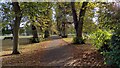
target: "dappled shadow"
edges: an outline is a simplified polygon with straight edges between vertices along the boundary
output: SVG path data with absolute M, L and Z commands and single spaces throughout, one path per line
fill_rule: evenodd
M 97 50 L 93 48 L 95 47 L 89 45 L 83 44 L 85 45 L 74 46 L 73 50 L 71 51 L 73 51 L 73 55 L 74 61 L 72 61 L 66 65 L 75 66 L 104 66 L 104 59 L 102 55 L 100 55 L 100 53 L 96 51 Z
M 5 48 L 7 49 L 1 49 L 4 51 L 12 51 L 14 49 L 10 48 Z M 18 49 L 22 49 L 20 50 L 24 49 L 26 49 L 21 47 Z M 22 44 L 22 46 L 23 46 L 23 45 Z
M 43 66 L 47 66 L 45 65 L 50 66 L 62 66 L 73 58 L 72 56 L 72 52 L 71 54 L 70 49 L 71 45 L 63 45 L 65 46 L 61 46 L 53 48 L 50 49 L 45 51 L 41 58 L 42 58 L 41 61 Z
M 104 60 L 102 56 L 103 55 L 99 55 L 101 54 L 95 50 L 92 46 L 88 45 L 83 45 L 85 46 L 80 45 L 80 46 L 81 47 L 72 45 L 68 44 L 70 45 L 66 45 L 58 47 L 53 48 L 46 50 L 42 56 L 40 62 L 41 60 L 41 65 L 44 66 L 104 66 Z
M 0 57 L 1 57 L 13 55 L 14 54 L 6 54 L 1 56 Z
M 102 66 L 103 64 L 103 60 L 104 62 L 102 55 L 100 55 L 100 53 L 96 51 L 96 49 L 90 45 L 86 44 L 82 45 L 76 45 L 68 43 L 61 39 L 57 39 L 59 40 L 53 40 L 42 44 L 42 46 L 46 46 L 46 47 L 41 49 L 40 47 L 39 49 L 39 45 L 41 44 L 36 44 L 38 45 L 36 49 L 32 50 L 29 51 L 24 54 L 22 52 L 20 55 L 14 56 L 10 57 L 12 56 L 7 57 L 7 61 L 6 58 L 3 59 L 4 63 L 3 62 L 3 66 L 27 66 L 25 65 L 30 66 Z

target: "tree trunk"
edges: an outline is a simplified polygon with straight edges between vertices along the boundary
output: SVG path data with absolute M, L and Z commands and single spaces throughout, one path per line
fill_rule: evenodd
M 76 37 L 81 38 L 82 38 L 82 33 L 83 25 L 83 21 L 86 9 L 86 7 L 88 3 L 89 2 L 83 2 L 82 6 L 80 10 L 79 17 L 79 21 L 77 18 L 77 14 L 75 8 L 75 2 L 71 2 L 71 6 L 72 10 L 73 18 L 74 23 L 76 32 Z
M 20 7 L 18 2 L 14 2 L 12 3 L 15 14 L 15 17 L 13 29 L 13 50 L 12 54 L 20 54 L 18 50 L 19 40 L 19 28 L 22 15 L 21 12 Z
M 61 36 L 62 34 L 61 24 L 62 23 L 57 20 L 57 25 L 58 35 Z
M 73 2 L 71 2 L 71 5 L 73 18 L 74 26 L 76 27 L 74 27 L 76 31 L 76 38 L 78 35 L 78 23 L 77 14 L 75 8 L 75 3 Z
M 44 33 L 44 38 L 48 38 L 49 36 L 49 30 L 47 28 Z
M 77 14 L 75 8 L 75 3 L 73 2 L 71 2 L 72 13 L 73 15 L 73 19 L 75 27 L 74 27 L 76 31 L 76 37 L 74 39 L 74 43 L 79 44 L 84 44 L 85 43 L 82 36 L 83 24 L 84 17 L 85 15 L 86 7 L 88 3 L 89 2 L 83 2 L 82 6 L 80 10 L 79 16 L 79 20 L 78 21 Z
M 78 37 L 81 38 L 82 38 L 82 33 L 83 27 L 83 23 L 86 10 L 87 7 L 86 7 L 88 3 L 89 2 L 83 2 L 82 6 L 80 10 L 79 16 L 78 27 Z
M 65 22 L 62 22 L 62 26 L 63 30 L 62 29 L 63 37 L 66 35 L 65 26 Z
M 64 22 L 62 22 L 62 38 L 67 38 L 66 29 L 66 23 Z
M 39 41 L 37 30 L 35 26 L 33 25 L 31 26 L 32 28 L 33 37 L 32 42 L 34 43 L 38 43 Z

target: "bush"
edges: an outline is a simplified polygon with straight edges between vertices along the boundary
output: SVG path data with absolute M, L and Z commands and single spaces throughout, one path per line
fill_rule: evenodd
M 76 37 L 73 38 L 73 43 L 76 44 L 85 44 L 85 39 Z
M 89 34 L 85 34 L 84 32 L 83 37 L 85 39 L 89 39 Z
M 111 65 L 118 66 L 116 67 L 120 68 L 120 32 L 113 32 L 115 33 L 111 36 L 112 35 L 108 32 L 104 30 L 102 31 L 103 30 L 99 30 L 94 33 L 93 34 L 92 36 L 91 34 L 93 44 L 97 47 L 100 52 L 102 52 L 102 53 L 105 58 L 105 63 Z
M 110 32 L 108 32 L 105 30 L 98 29 L 97 31 L 90 36 L 91 37 L 91 41 L 96 48 L 100 51 L 107 51 L 104 49 L 109 49 L 109 44 L 111 36 Z
M 45 33 L 44 38 L 48 38 L 49 36 L 49 31 L 47 30 L 45 30 L 45 31 L 44 35 Z
M 118 66 L 120 68 L 120 33 L 115 32 L 117 33 L 113 34 L 113 36 L 111 38 L 111 44 L 110 48 L 113 49 L 109 52 L 106 52 L 104 53 L 106 62 L 108 64 Z
M 64 36 L 61 37 L 63 38 L 67 38 L 69 36 L 66 35 Z
M 111 51 L 110 44 L 110 39 L 105 39 L 107 40 L 104 40 L 102 45 L 99 49 L 98 51 L 103 52 L 107 52 Z
M 40 42 L 39 38 L 33 38 L 33 37 L 29 40 L 33 43 L 39 43 Z

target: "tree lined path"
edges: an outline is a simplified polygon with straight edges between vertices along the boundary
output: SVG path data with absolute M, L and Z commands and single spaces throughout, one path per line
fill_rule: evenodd
M 105 1 L 103 2 L 96 2 L 83 1 L 77 2 L 74 0 L 71 2 L 36 2 L 33 0 L 31 0 L 35 2 L 22 2 L 18 1 L 14 2 L 11 0 L 10 2 L 2 1 L 0 4 L 0 17 L 1 17 L 0 21 L 0 25 L 2 33 L 0 33 L 0 35 L 5 37 L 2 39 L 1 37 L 1 42 L 5 43 L 7 44 L 2 44 L 3 48 L 3 52 L 0 52 L 0 57 L 3 58 L 3 66 L 93 66 L 115 66 L 116 68 L 120 68 L 120 11 L 120 2 L 119 4 L 117 0 L 114 2 Z M 25 36 L 22 39 L 21 36 Z M 32 36 L 28 38 L 27 37 L 27 36 Z
M 24 47 L 21 49 L 20 50 L 21 54 L 17 55 L 5 55 L 1 56 L 3 59 L 3 66 L 87 66 L 85 65 L 94 66 L 99 66 L 103 65 L 103 57 L 96 51 L 94 47 L 89 44 L 79 45 L 74 45 L 69 42 L 67 42 L 63 39 L 53 39 L 55 40 L 45 41 L 40 43 L 34 44 L 29 45 Z M 9 51 L 8 53 L 10 54 Z M 5 54 L 4 52 L 3 54 Z

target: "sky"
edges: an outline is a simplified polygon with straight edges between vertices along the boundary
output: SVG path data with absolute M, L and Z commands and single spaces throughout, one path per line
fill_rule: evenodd
M 52 7 L 52 13 L 53 11 L 52 17 L 55 23 L 56 18 L 55 17 L 56 11 L 55 13 L 55 8 Z
M 95 12 L 94 17 L 92 18 L 93 22 L 95 22 L 97 25 L 98 21 L 97 22 L 98 18 L 98 14 L 96 12 L 99 11 L 99 7 L 95 7 L 97 8 L 94 8 L 93 12 Z

